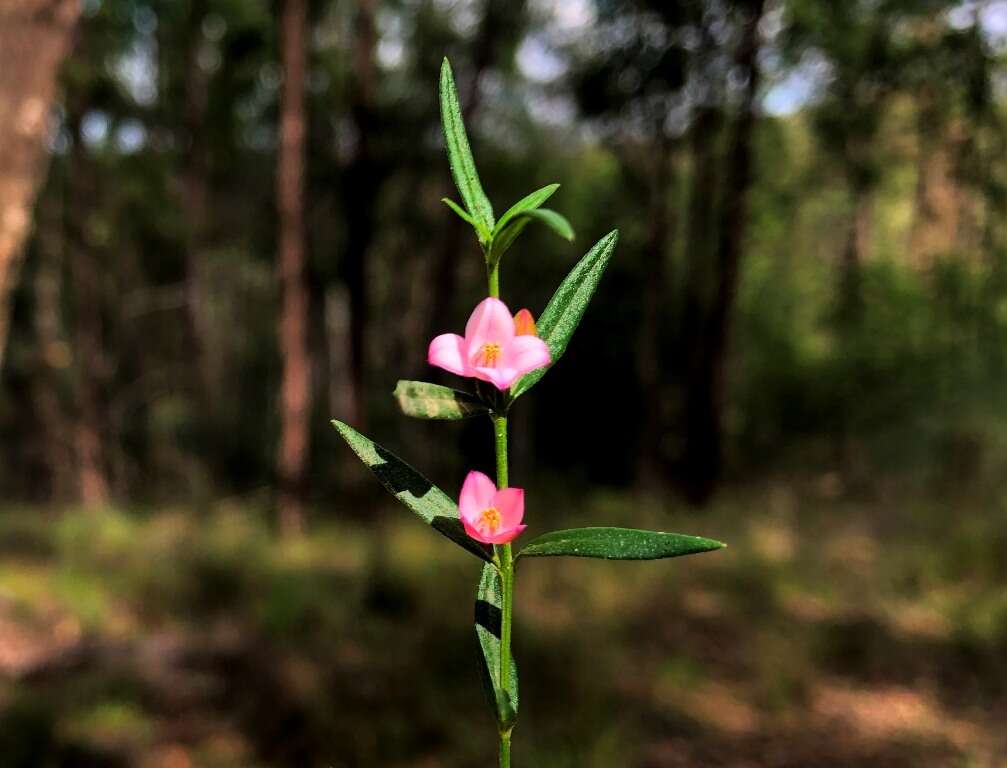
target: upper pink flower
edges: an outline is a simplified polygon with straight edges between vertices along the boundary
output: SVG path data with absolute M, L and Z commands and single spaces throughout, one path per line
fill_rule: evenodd
M 519 321 L 521 334 L 516 330 L 515 319 L 501 300 L 490 297 L 485 299 L 475 308 L 466 325 L 464 338 L 456 334 L 441 334 L 429 344 L 428 362 L 458 375 L 476 378 L 493 384 L 500 390 L 507 390 L 520 376 L 547 365 L 552 361 L 548 347 L 538 336 L 527 333 L 527 320 L 522 316 Z
M 466 533 L 475 540 L 489 544 L 501 544 L 510 542 L 520 534 L 527 526 L 521 524 L 524 512 L 524 490 L 519 488 L 507 488 L 499 490 L 490 478 L 478 471 L 470 471 L 463 484 L 459 500 L 459 512 Z

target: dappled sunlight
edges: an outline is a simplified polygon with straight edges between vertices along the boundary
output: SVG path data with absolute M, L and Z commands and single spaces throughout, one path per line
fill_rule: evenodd
M 25 555 L 8 546 L 0 558 L 0 740 L 11 737 L 9 717 L 31 716 L 35 693 L 48 696 L 47 743 L 136 759 L 136 765 L 250 766 L 299 763 L 297 755 L 356 754 L 359 764 L 471 766 L 487 745 L 439 727 L 444 713 L 482 708 L 470 622 L 475 563 L 408 518 L 379 514 L 379 528 L 342 522 L 291 542 L 273 542 L 261 517 L 234 508 L 199 516 L 178 509 L 132 518 L 119 513 L 69 514 L 28 536 Z M 638 755 L 636 766 L 714 765 L 792 768 L 814 753 L 834 756 L 822 765 L 912 765 L 922 750 L 992 768 L 1006 753 L 995 713 L 1007 707 L 1007 670 L 1000 661 L 1007 631 L 992 609 L 1002 591 L 993 570 L 974 570 L 967 590 L 956 581 L 953 552 L 914 550 L 942 521 L 920 503 L 913 521 L 891 530 L 879 527 L 871 505 L 822 500 L 813 485 L 791 484 L 784 509 L 763 500 L 784 498 L 778 483 L 736 490 L 704 517 L 703 525 L 729 541 L 725 554 L 685 569 L 677 560 L 662 568 L 557 558 L 521 562 L 518 662 L 526 674 L 521 698 L 530 718 L 523 748 L 530 766 L 564 765 L 545 745 L 590 732 L 580 765 L 598 765 L 598 754 Z M 656 518 L 633 497 L 609 495 L 589 512 L 618 522 L 632 509 Z M 435 752 L 421 749 L 417 727 L 439 740 Z M 960 509 L 959 515 L 983 515 L 982 502 Z M 877 555 L 897 545 L 906 556 L 886 559 Z M 418 721 L 402 720 L 404 711 L 423 712 Z M 560 690 L 569 707 L 552 706 Z M 283 729 L 267 724 L 279 715 Z

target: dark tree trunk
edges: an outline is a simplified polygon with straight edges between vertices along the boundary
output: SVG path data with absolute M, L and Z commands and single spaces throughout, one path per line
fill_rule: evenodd
M 2 362 L 8 333 L 9 301 L 17 277 L 22 247 L 30 228 L 31 208 L 38 184 L 44 173 L 44 139 L 60 66 L 70 48 L 80 11 L 78 0 L 5 0 L 0 6 L 0 366 Z
M 684 475 L 686 492 L 691 501 L 698 503 L 708 500 L 722 471 L 723 459 L 723 425 L 725 390 L 725 374 L 733 311 L 735 306 L 740 263 L 747 229 L 747 200 L 752 178 L 753 134 L 760 73 L 757 62 L 759 47 L 758 28 L 766 0 L 749 0 L 742 41 L 737 54 L 737 68 L 747 76 L 747 82 L 728 153 L 719 229 L 714 260 L 715 274 L 714 290 L 708 316 L 700 336 L 701 348 L 693 355 L 686 399 L 686 415 Z
M 374 103 L 376 30 L 375 25 L 375 0 L 357 0 L 354 29 L 350 107 L 354 128 L 356 147 L 351 162 L 345 170 L 343 202 L 347 232 L 343 272 L 348 292 L 349 310 L 349 362 L 352 412 L 350 416 L 359 428 L 366 426 L 367 408 L 367 362 L 369 315 L 367 288 L 367 259 L 375 231 L 377 202 L 382 183 L 381 172 L 374 151 L 374 135 L 376 124 Z
M 108 465 L 105 447 L 102 387 L 107 368 L 103 337 L 101 264 L 98 257 L 99 246 L 94 240 L 88 218 L 97 196 L 89 160 L 84 147 L 80 123 L 81 110 L 71 107 L 67 121 L 72 138 L 69 173 L 69 203 L 67 213 L 68 242 L 72 252 L 70 270 L 74 312 L 74 383 L 77 415 L 74 430 L 79 496 L 84 507 L 94 508 L 105 504 L 109 497 Z
M 688 410 L 696 388 L 700 386 L 705 353 L 705 323 L 711 298 L 713 214 L 717 185 L 716 145 L 721 131 L 723 120 L 721 112 L 716 107 L 700 107 L 690 133 L 691 177 L 684 249 L 684 267 L 681 317 L 675 342 L 674 356 L 676 360 L 673 411 L 682 431 L 674 458 L 677 480 L 688 496 L 692 472 L 689 439 L 690 431 L 695 429 Z
M 40 228 L 33 288 L 34 306 L 33 324 L 36 340 L 37 368 L 33 377 L 33 402 L 39 423 L 49 485 L 44 497 L 48 503 L 68 500 L 75 496 L 72 469 L 74 465 L 73 446 L 68 437 L 72 432 L 64 405 L 61 383 L 71 362 L 71 351 L 65 335 L 62 313 L 63 267 L 66 240 L 61 206 L 62 198 L 55 195 L 42 197 L 38 213 Z
M 846 238 L 841 256 L 839 281 L 840 289 L 838 318 L 841 329 L 848 331 L 857 325 L 861 317 L 863 307 L 862 284 L 862 269 L 865 258 L 869 250 L 873 221 L 873 199 L 869 185 L 854 181 L 850 182 L 850 203 L 851 207 Z
M 295 535 L 303 531 L 306 471 L 309 454 L 311 378 L 308 342 L 309 298 L 305 277 L 304 192 L 304 159 L 306 132 L 305 108 L 306 0 L 284 0 L 281 14 L 281 52 L 284 75 L 280 107 L 280 138 L 277 173 L 278 239 L 278 257 L 282 296 L 279 342 L 283 365 L 280 408 L 281 430 L 278 463 L 279 496 L 278 503 L 279 525 L 285 535 Z
M 642 291 L 642 314 L 637 354 L 637 371 L 644 403 L 644 419 L 641 431 L 637 484 L 642 491 L 661 487 L 666 466 L 662 443 L 666 421 L 665 393 L 662 361 L 665 355 L 664 321 L 666 317 L 667 298 L 671 291 L 668 279 L 668 264 L 673 237 L 672 208 L 669 198 L 674 180 L 672 151 L 672 142 L 662 137 L 656 143 L 657 157 L 655 158 L 651 184 L 651 208 Z
M 188 223 L 188 234 L 186 246 L 185 287 L 189 340 L 197 374 L 199 394 L 203 404 L 201 418 L 206 419 L 212 417 L 217 377 L 214 372 L 209 340 L 211 323 L 208 315 L 205 258 L 205 243 L 207 224 L 210 218 L 209 171 L 208 147 L 206 133 L 206 118 L 209 85 L 207 75 L 199 62 L 201 45 L 203 40 L 202 25 L 208 10 L 207 0 L 191 0 L 187 25 L 187 46 L 185 85 L 185 108 L 184 131 L 190 147 L 183 171 L 184 206 Z

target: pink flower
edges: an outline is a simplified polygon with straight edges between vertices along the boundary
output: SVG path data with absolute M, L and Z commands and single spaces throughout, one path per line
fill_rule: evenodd
M 471 470 L 464 481 L 459 500 L 460 516 L 466 533 L 475 540 L 489 544 L 501 544 L 510 542 L 520 534 L 527 526 L 521 524 L 524 512 L 524 490 L 519 488 L 505 488 L 498 491 L 492 480 L 481 472 Z
M 498 299 L 490 297 L 485 299 L 475 308 L 466 325 L 464 338 L 456 334 L 441 334 L 429 344 L 428 363 L 462 376 L 472 377 L 491 383 L 501 390 L 507 390 L 518 378 L 551 362 L 550 352 L 544 341 L 534 334 L 534 320 L 526 309 L 514 318 L 505 304 Z

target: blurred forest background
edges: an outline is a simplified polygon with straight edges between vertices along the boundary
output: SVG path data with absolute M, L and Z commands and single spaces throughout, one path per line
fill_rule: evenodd
M 626 571 L 607 563 L 536 563 L 520 573 L 516 649 L 524 680 L 514 759 L 525 766 L 998 766 L 1007 764 L 1007 132 L 1007 2 L 959 0 L 10 0 L 0 3 L 0 760 L 6 766 L 478 766 L 493 756 L 495 732 L 481 698 L 469 612 L 476 567 L 394 507 L 328 425 L 337 416 L 394 450 L 452 494 L 468 468 L 491 466 L 490 423 L 432 424 L 404 420 L 390 395 L 398 378 L 457 382 L 425 364 L 428 339 L 459 328 L 486 288 L 479 245 L 440 200 L 455 197 L 438 124 L 437 75 L 443 56 L 451 57 L 482 182 L 499 212 L 539 185 L 562 183 L 551 203 L 577 230 L 573 245 L 532 226 L 503 260 L 503 299 L 538 316 L 566 271 L 607 230 L 620 228 L 618 251 L 565 357 L 513 414 L 513 477 L 528 490 L 532 534 L 565 524 L 619 524 L 703 533 L 730 542 L 728 551 Z

